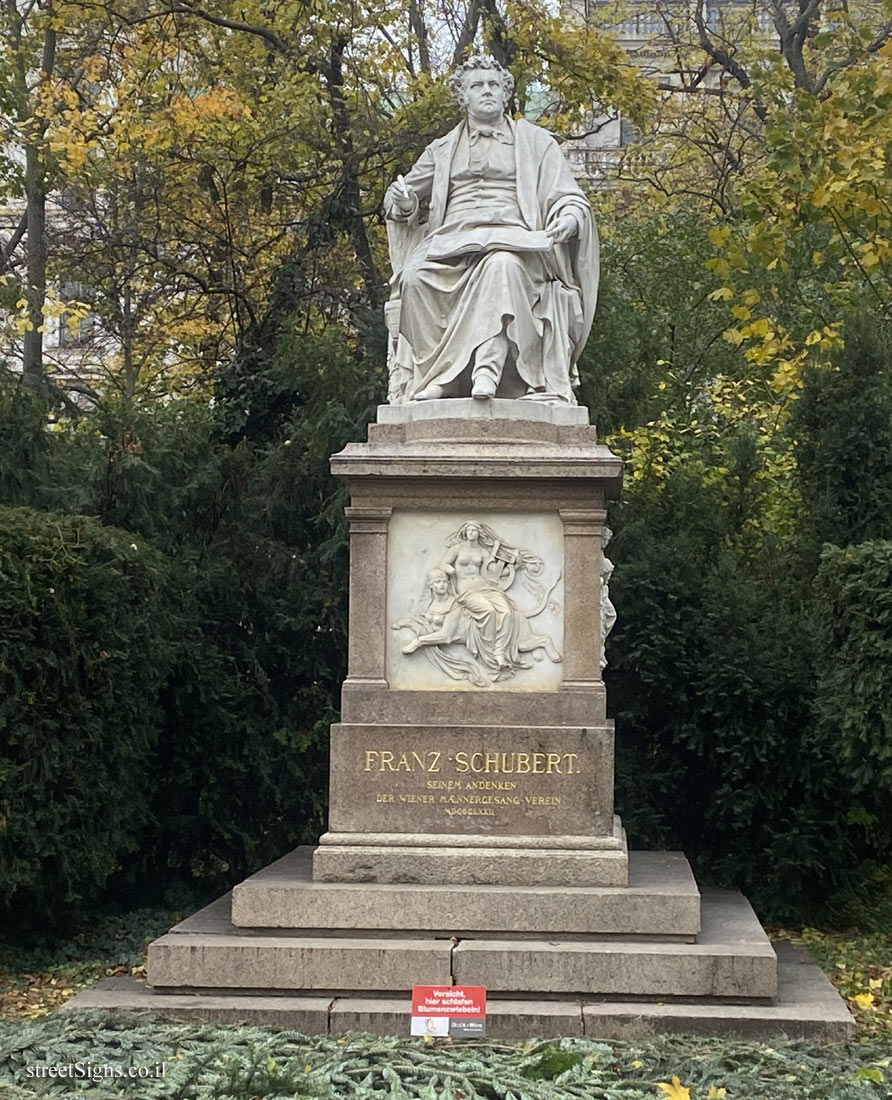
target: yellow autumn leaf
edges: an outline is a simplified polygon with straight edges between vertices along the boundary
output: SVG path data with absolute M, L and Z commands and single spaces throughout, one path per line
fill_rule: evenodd
M 751 315 L 750 309 L 742 305 L 739 305 L 732 307 L 731 312 L 735 318 L 742 321 L 746 321 L 750 319 Z
M 858 1006 L 864 1009 L 871 1008 L 875 1002 L 875 996 L 870 992 L 864 992 L 854 996 L 853 999 Z
M 658 1082 L 656 1086 L 665 1093 L 669 1100 L 690 1100 L 691 1094 L 690 1089 L 681 1085 L 679 1078 L 674 1074 L 670 1083 L 664 1082 Z
M 829 200 L 829 196 L 827 184 L 825 183 L 818 186 L 813 192 L 811 196 L 811 201 L 814 206 L 819 207 L 825 206 Z
M 734 289 L 726 285 L 711 292 L 708 296 L 709 300 L 715 301 L 731 299 L 734 295 Z
M 712 1084 L 707 1095 L 707 1100 L 725 1100 L 726 1096 L 726 1089 L 723 1087 L 719 1088 Z
M 708 236 L 710 243 L 717 247 L 722 247 L 726 245 L 730 236 L 731 230 L 730 226 L 725 226 L 719 227 L 715 226 L 708 229 Z
M 774 336 L 770 321 L 766 318 L 760 318 L 749 326 L 746 334 L 751 336 L 760 337 L 767 341 Z

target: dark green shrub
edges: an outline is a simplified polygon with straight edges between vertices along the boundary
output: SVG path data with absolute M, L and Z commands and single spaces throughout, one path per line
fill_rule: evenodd
M 163 694 L 165 722 L 154 770 L 165 779 L 154 802 L 154 824 L 146 835 L 139 878 L 162 881 L 198 879 L 220 889 L 298 844 L 314 841 L 324 828 L 327 799 L 328 727 L 336 718 L 346 655 L 347 538 L 344 489 L 328 472 L 329 457 L 351 439 L 361 438 L 379 393 L 380 379 L 374 367 L 333 338 L 313 340 L 292 333 L 279 336 L 274 357 L 250 356 L 232 366 L 221 384 L 210 427 L 214 461 L 208 461 L 203 444 L 184 439 L 179 449 L 195 457 L 179 470 L 163 456 L 173 437 L 168 429 L 133 426 L 142 444 L 140 480 L 147 469 L 168 471 L 155 492 L 177 502 L 167 514 L 182 514 L 176 542 L 165 536 L 176 555 L 176 574 L 189 614 L 173 673 Z M 142 492 L 133 493 L 131 480 L 121 478 L 116 498 L 116 515 L 137 529 L 142 523 Z
M 167 680 L 178 617 L 165 601 L 169 573 L 163 556 L 131 534 L 87 518 L 39 512 L 24 508 L 0 508 L 0 889 L 0 909 L 52 913 L 67 904 L 94 898 L 134 849 L 148 816 L 153 780 L 148 771 L 160 727 L 159 687 Z
M 892 838 L 892 541 L 874 541 L 844 548 L 825 546 L 815 583 L 818 604 L 821 609 L 818 634 L 816 711 L 824 736 L 836 743 L 843 789 L 850 787 L 850 802 L 844 803 L 851 824 L 863 832 L 868 843 L 888 859 Z
M 852 317 L 845 327 L 845 344 L 834 367 L 814 367 L 806 374 L 804 390 L 794 409 L 793 427 L 800 488 L 808 513 L 808 534 L 817 553 L 824 542 L 845 545 L 892 537 L 892 340 L 888 328 L 872 317 Z
M 620 617 L 609 649 L 608 688 L 618 736 L 618 802 L 635 847 L 681 847 L 706 878 L 742 886 L 765 913 L 780 917 L 812 911 L 847 881 L 852 857 L 833 750 L 816 730 L 810 707 L 814 684 L 808 603 L 803 603 L 783 549 L 766 542 L 762 556 L 750 562 L 735 549 L 736 502 L 693 479 L 678 476 L 662 489 L 639 489 L 617 510 L 619 528 L 611 557 L 619 564 L 611 588 Z
M 276 342 L 276 354 L 234 364 L 214 406 L 180 401 L 140 411 L 108 403 L 91 418 L 47 432 L 45 412 L 25 394 L 0 403 L 0 463 L 30 471 L 15 496 L 37 507 L 82 508 L 96 519 L 83 522 L 91 532 L 125 526 L 122 545 L 152 546 L 159 569 L 158 606 L 176 621 L 163 672 L 154 681 L 118 681 L 119 706 L 144 715 L 144 753 L 131 775 L 130 847 L 135 849 L 113 878 L 116 892 L 156 897 L 173 885 L 221 889 L 298 843 L 313 840 L 325 825 L 328 726 L 336 717 L 346 652 L 347 550 L 344 489 L 328 473 L 329 454 L 361 435 L 380 392 L 380 373 L 339 340 L 309 340 L 288 330 Z M 99 566 L 79 577 L 71 597 L 101 601 L 105 584 L 114 589 L 118 562 L 109 555 L 107 578 Z M 21 828 L 45 829 L 35 772 L 19 770 L 23 802 L 39 808 Z M 73 683 L 68 690 L 72 712 L 93 707 L 92 684 Z M 74 724 L 68 732 L 72 754 L 86 751 L 77 737 L 96 738 L 90 727 Z M 30 886 L 35 897 L 55 888 L 35 870 Z M 31 727 L 23 755 L 32 754 L 40 731 Z M 23 636 L 19 660 L 37 660 Z M 57 639 L 47 639 L 45 659 L 52 661 Z M 34 415 L 21 416 L 22 400 Z

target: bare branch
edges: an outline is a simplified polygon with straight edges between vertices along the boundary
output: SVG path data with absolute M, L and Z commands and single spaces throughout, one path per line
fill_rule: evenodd
M 484 6 L 483 0 L 469 0 L 466 18 L 457 37 L 452 60 L 452 68 L 456 67 L 464 61 L 466 51 L 473 43 Z
M 852 55 L 845 60 L 832 65 L 814 83 L 814 94 L 820 95 L 830 79 L 838 73 L 855 64 L 860 58 L 856 55 Z M 892 19 L 890 19 L 883 26 L 872 41 L 864 48 L 868 54 L 876 53 L 887 43 L 892 35 Z
M 409 9 L 409 25 L 416 37 L 419 51 L 419 65 L 422 72 L 427 74 L 431 73 L 431 61 L 428 42 L 428 33 L 423 13 L 417 0 L 410 0 Z
M 699 43 L 710 58 L 738 81 L 742 88 L 747 89 L 751 86 L 752 82 L 747 72 L 727 49 L 725 49 L 711 38 L 706 26 L 701 8 L 699 4 L 694 7 L 694 15 L 698 33 Z M 769 113 L 764 104 L 754 101 L 753 107 L 760 119 L 765 122 Z
M 25 234 L 27 227 L 27 209 L 21 216 L 19 223 L 15 230 L 0 252 L 0 271 L 6 270 L 13 254 L 15 250 Z
M 169 4 L 163 14 L 171 13 L 193 15 L 213 25 L 226 29 L 247 33 L 262 38 L 274 49 L 280 52 L 286 53 L 290 51 L 288 43 L 268 27 L 237 20 L 233 20 L 213 14 L 205 9 L 193 6 L 189 4 L 175 2 Z

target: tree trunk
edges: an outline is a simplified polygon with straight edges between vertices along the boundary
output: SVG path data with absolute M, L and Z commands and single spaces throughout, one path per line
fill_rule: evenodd
M 332 44 L 324 72 L 332 114 L 333 129 L 342 167 L 342 185 L 350 207 L 351 238 L 361 269 L 369 303 L 376 311 L 383 305 L 382 283 L 369 242 L 363 217 L 362 199 L 357 158 L 354 149 L 349 111 L 344 93 L 342 56 L 348 42 L 342 39 Z
M 46 181 L 45 145 L 44 138 L 49 120 L 34 113 L 31 117 L 31 135 L 25 148 L 26 232 L 26 262 L 27 284 L 26 290 L 28 327 L 24 334 L 23 361 L 23 382 L 30 388 L 41 389 L 44 383 L 43 360 L 43 328 L 45 320 L 43 310 L 46 301 L 47 281 Z M 56 31 L 47 27 L 44 37 L 41 65 L 40 82 L 46 81 L 52 73 L 55 61 Z M 24 85 L 24 58 L 19 55 L 21 81 Z

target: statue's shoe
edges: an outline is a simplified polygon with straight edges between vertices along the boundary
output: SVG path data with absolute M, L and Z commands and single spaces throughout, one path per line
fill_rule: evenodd
M 418 401 L 431 400 L 436 400 L 442 398 L 444 392 L 443 387 L 436 384 L 432 384 L 415 394 L 414 400 Z
M 482 374 L 474 379 L 473 385 L 471 391 L 472 398 L 479 399 L 493 398 L 496 394 L 497 384 L 496 380 L 487 374 Z

